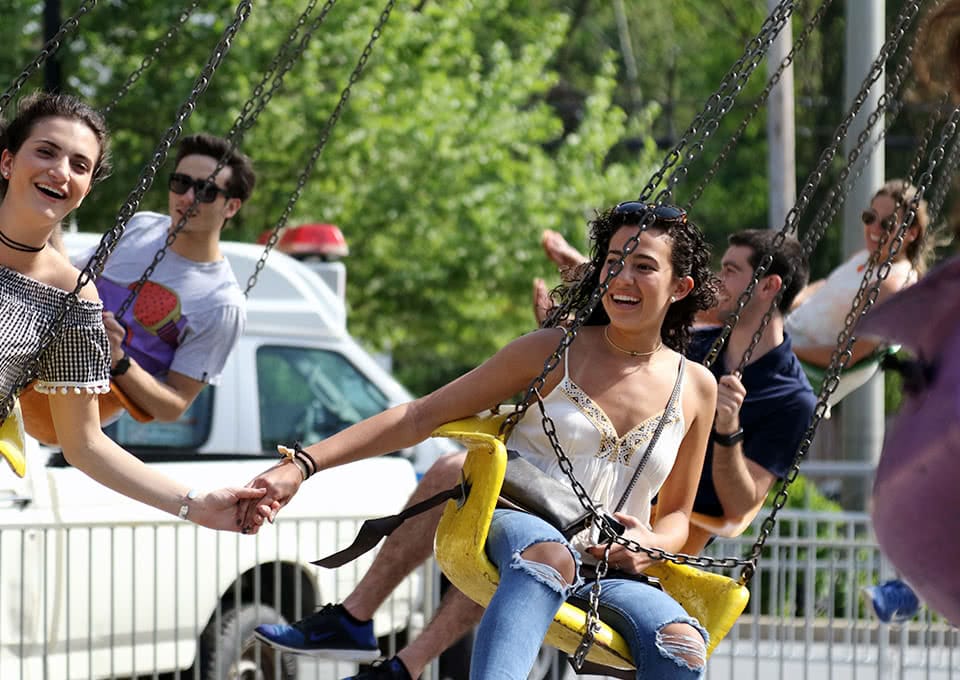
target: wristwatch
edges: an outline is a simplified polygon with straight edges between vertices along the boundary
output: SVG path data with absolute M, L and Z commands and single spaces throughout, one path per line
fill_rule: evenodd
M 186 519 L 189 512 L 190 507 L 188 502 L 196 499 L 199 495 L 197 489 L 190 489 L 184 497 L 184 501 L 179 510 L 178 515 L 179 519 Z
M 712 437 L 713 442 L 722 446 L 730 447 L 743 440 L 744 438 L 744 431 L 742 427 L 740 427 L 732 433 L 726 434 L 720 434 L 713 430 Z
M 119 361 L 118 359 L 116 366 L 111 369 L 110 374 L 113 377 L 122 375 L 130 368 L 130 358 L 125 352 Z

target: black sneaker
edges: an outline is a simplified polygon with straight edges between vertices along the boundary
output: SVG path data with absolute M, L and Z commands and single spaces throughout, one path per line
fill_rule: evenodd
M 375 663 L 367 670 L 361 672 L 356 675 L 345 680 L 412 680 L 411 676 L 402 662 L 398 657 L 395 656 L 390 659 Z
M 287 651 L 348 661 L 368 662 L 380 658 L 380 653 L 373 629 L 373 621 L 359 622 L 348 614 L 341 605 L 328 604 L 318 611 L 293 624 L 264 624 L 255 628 L 255 637 L 277 648 Z

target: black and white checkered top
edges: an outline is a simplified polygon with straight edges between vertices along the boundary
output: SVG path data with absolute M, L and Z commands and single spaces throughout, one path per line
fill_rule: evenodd
M 108 340 L 102 318 L 102 303 L 81 299 L 68 313 L 61 331 L 45 353 L 39 365 L 35 390 L 49 394 L 58 389 L 65 393 L 72 388 L 75 392 L 104 393 L 110 390 L 109 375 L 110 357 Z M 39 350 L 42 336 L 58 315 L 67 293 L 0 265 L 0 396 L 10 393 L 23 368 Z M 0 423 L 8 414 L 0 411 Z

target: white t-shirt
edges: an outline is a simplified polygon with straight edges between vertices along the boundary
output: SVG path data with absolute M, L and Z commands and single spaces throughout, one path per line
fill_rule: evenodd
M 187 259 L 169 249 L 120 321 L 127 327 L 126 352 L 145 370 L 161 380 L 170 370 L 205 383 L 215 384 L 245 325 L 245 298 L 228 262 L 224 259 L 214 262 L 197 262 Z M 95 285 L 107 311 L 117 312 L 164 243 L 171 223 L 170 216 L 151 212 L 139 212 L 130 219 L 120 240 Z M 96 249 L 92 249 L 73 258 L 75 266 L 83 267 Z

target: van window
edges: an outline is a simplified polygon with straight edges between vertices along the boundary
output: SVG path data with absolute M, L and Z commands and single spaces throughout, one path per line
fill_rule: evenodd
M 152 421 L 147 423 L 140 423 L 124 412 L 118 420 L 104 429 L 107 435 L 145 460 L 149 461 L 150 452 L 140 449 L 180 449 L 195 450 L 205 443 L 210 433 L 212 418 L 213 395 L 216 387 L 209 385 L 202 389 L 197 397 L 180 418 L 173 422 Z
M 363 419 L 385 410 L 390 405 L 387 397 L 342 355 L 336 352 L 312 348 L 277 346 L 261 346 L 257 352 L 257 370 L 260 416 L 261 443 L 265 451 L 275 451 L 277 444 L 290 444 L 296 441 L 312 443 L 332 435 Z

